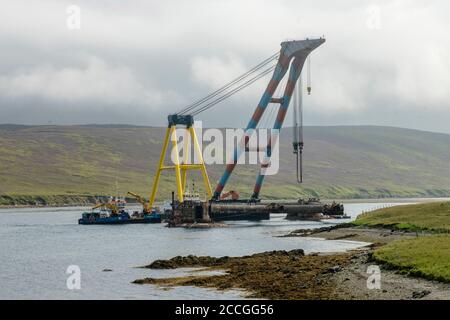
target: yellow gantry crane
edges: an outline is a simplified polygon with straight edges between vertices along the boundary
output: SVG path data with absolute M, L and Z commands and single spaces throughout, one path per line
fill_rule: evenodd
M 186 189 L 187 171 L 192 170 L 200 170 L 202 174 L 203 179 L 208 198 L 212 198 L 212 190 L 201 150 L 193 124 L 194 124 L 193 117 L 189 115 L 185 116 L 180 115 L 169 115 L 169 125 L 166 131 L 158 166 L 153 183 L 153 187 L 150 198 L 148 202 L 141 196 L 132 192 L 127 193 L 135 198 L 138 202 L 142 204 L 144 213 L 151 213 L 155 200 L 159 185 L 160 177 L 163 170 L 174 170 L 176 179 L 177 191 L 177 197 L 179 202 L 183 202 Z M 179 153 L 177 130 L 177 125 L 184 125 L 184 140 L 183 159 L 181 163 Z M 165 160 L 170 142 L 172 144 L 173 160 L 173 165 L 166 165 Z M 192 142 L 197 161 L 197 163 L 190 163 L 190 150 L 191 142 Z
M 177 197 L 179 202 L 183 202 L 186 185 L 187 171 L 192 170 L 199 170 L 201 171 L 206 191 L 210 199 L 212 196 L 212 190 L 201 150 L 194 127 L 193 115 L 184 115 L 174 114 L 168 116 L 169 125 L 166 131 L 158 166 L 155 176 L 152 191 L 148 206 L 152 207 L 154 203 L 159 184 L 160 177 L 163 170 L 174 170 L 176 179 L 177 191 Z M 183 160 L 180 164 L 177 132 L 177 125 L 181 125 L 184 126 L 184 139 Z M 173 151 L 173 165 L 165 165 L 165 159 L 170 141 L 172 143 Z M 190 164 L 189 150 L 191 145 L 190 143 L 191 139 L 193 144 L 196 157 L 198 163 Z

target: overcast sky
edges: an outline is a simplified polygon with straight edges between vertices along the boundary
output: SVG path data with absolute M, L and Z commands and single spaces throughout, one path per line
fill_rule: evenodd
M 450 133 L 450 2 L 414 0 L 382 1 L 347 0 L 308 1 L 294 0 L 277 1 L 243 0 L 166 1 L 132 0 L 123 1 L 1 0 L 0 21 L 0 123 L 45 124 L 127 123 L 141 125 L 166 125 L 166 114 L 176 111 L 244 72 L 278 50 L 280 41 L 325 35 L 327 41 L 312 54 L 313 95 L 305 97 L 305 124 L 310 125 L 389 125 Z M 257 84 L 199 117 L 206 126 L 245 126 L 267 83 L 266 77 Z M 71 4 L 81 8 L 80 29 L 69 29 L 72 15 L 66 11 Z

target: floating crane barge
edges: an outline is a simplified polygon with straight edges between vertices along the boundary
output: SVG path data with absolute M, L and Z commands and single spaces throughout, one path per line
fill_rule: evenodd
M 327 217 L 344 217 L 343 204 L 325 204 L 316 199 L 280 202 L 262 202 L 259 197 L 267 169 L 271 166 L 272 149 L 277 142 L 279 136 L 271 136 L 264 150 L 257 149 L 265 155 L 258 174 L 251 198 L 242 200 L 234 190 L 222 193 L 241 155 L 250 151 L 249 139 L 258 127 L 261 119 L 270 103 L 279 107 L 272 128 L 277 132 L 281 129 L 292 97 L 294 101 L 293 115 L 294 123 L 293 152 L 296 156 L 296 179 L 299 184 L 303 181 L 302 157 L 303 147 L 303 134 L 301 72 L 306 61 L 308 61 L 308 74 L 307 93 L 311 92 L 309 61 L 308 57 L 312 51 L 324 43 L 324 38 L 282 42 L 280 51 L 274 54 L 244 74 L 200 100 L 186 107 L 179 112 L 168 116 L 168 124 L 149 202 L 143 209 L 153 208 L 161 173 L 166 170 L 175 170 L 177 192 L 172 194 L 172 213 L 169 220 L 169 226 L 178 226 L 193 223 L 206 223 L 230 220 L 262 220 L 269 219 L 271 213 L 287 213 L 287 219 L 321 219 Z M 246 128 L 241 143 L 234 147 L 233 155 L 213 192 L 211 188 L 200 146 L 193 128 L 195 115 L 210 109 L 271 72 L 272 76 Z M 207 197 L 207 201 L 185 199 L 186 183 L 186 175 L 189 170 L 201 170 Z M 177 133 L 180 129 L 184 130 L 184 138 L 183 159 L 180 159 Z M 173 144 L 173 165 L 164 165 L 169 143 Z M 286 84 L 280 97 L 274 97 L 280 84 L 287 73 Z M 190 140 L 197 158 L 197 163 L 189 163 Z M 232 199 L 226 199 L 229 195 Z
M 310 199 L 306 201 L 290 202 L 287 201 L 274 203 L 268 203 L 241 201 L 217 202 L 211 201 L 207 202 L 203 201 L 185 201 L 181 203 L 174 199 L 173 210 L 169 220 L 169 226 L 180 226 L 188 224 L 217 222 L 235 220 L 244 220 L 257 221 L 270 219 L 270 214 L 277 213 L 285 213 L 288 220 L 320 220 L 330 218 L 345 218 L 343 204 L 334 203 L 323 203 L 316 199 Z

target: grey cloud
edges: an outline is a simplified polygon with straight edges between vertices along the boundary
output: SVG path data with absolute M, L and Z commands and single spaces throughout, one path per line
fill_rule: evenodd
M 167 113 L 175 111 L 209 92 L 276 51 L 283 40 L 325 34 L 327 42 L 312 55 L 313 73 L 313 95 L 305 98 L 305 119 L 307 124 L 322 125 L 357 124 L 393 125 L 428 130 L 450 132 L 450 97 L 447 92 L 450 85 L 449 63 L 450 51 L 449 23 L 445 14 L 450 8 L 448 1 L 425 2 L 418 0 L 375 1 L 256 1 L 137 1 L 118 2 L 104 1 L 64 1 L 48 0 L 33 2 L 20 0 L 3 4 L 0 15 L 0 123 L 126 123 L 145 125 L 165 125 Z M 207 126 L 244 126 L 257 103 L 266 83 L 262 80 L 256 87 L 219 105 L 216 109 L 201 116 Z M 66 27 L 66 7 L 72 3 L 81 7 L 81 30 L 68 31 Z M 368 7 L 377 5 L 380 11 L 379 30 L 367 24 L 371 13 Z

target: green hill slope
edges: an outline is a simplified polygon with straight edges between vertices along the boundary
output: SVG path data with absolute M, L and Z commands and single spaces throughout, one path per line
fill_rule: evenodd
M 266 177 L 261 196 L 265 198 L 287 198 L 305 196 L 318 196 L 324 198 L 408 197 L 419 196 L 450 196 L 450 135 L 387 127 L 362 127 L 305 127 L 305 183 L 300 185 L 295 182 L 295 162 L 291 144 L 291 129 L 285 129 L 281 136 L 281 149 L 280 172 L 275 176 Z M 12 203 L 22 196 L 22 202 L 33 201 L 29 196 L 41 196 L 43 202 L 55 195 L 73 196 L 69 201 L 76 201 L 78 196 L 116 194 L 116 187 L 122 194 L 129 190 L 148 195 L 161 148 L 165 128 L 140 127 L 121 125 L 95 126 L 30 126 L 0 125 L 0 196 L 0 203 Z M 243 196 L 251 193 L 256 177 L 256 166 L 240 166 L 226 188 L 240 191 Z M 174 188 L 173 174 L 166 173 L 163 177 L 159 200 L 167 199 Z M 224 165 L 210 165 L 208 169 L 213 187 L 223 171 Z M 197 174 L 193 177 L 200 186 L 201 177 Z

